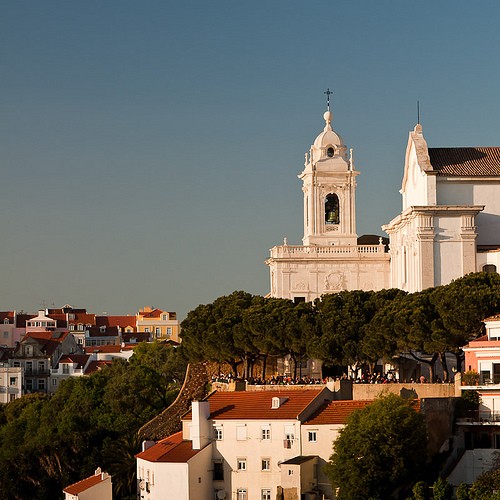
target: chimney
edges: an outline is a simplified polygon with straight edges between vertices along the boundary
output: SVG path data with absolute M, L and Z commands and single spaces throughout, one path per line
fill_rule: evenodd
M 209 421 L 210 409 L 208 401 L 192 401 L 192 421 L 191 434 L 192 446 L 194 450 L 199 450 L 205 447 L 210 441 L 210 430 Z

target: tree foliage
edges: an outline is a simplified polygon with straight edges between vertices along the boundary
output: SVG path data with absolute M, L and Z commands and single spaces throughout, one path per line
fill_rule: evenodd
M 414 410 L 407 401 L 392 393 L 379 398 L 364 409 L 354 412 L 349 418 L 346 426 L 341 431 L 333 446 L 333 453 L 325 470 L 334 488 L 339 488 L 338 499 L 343 500 L 358 500 L 371 498 L 386 499 L 397 488 L 403 486 L 422 473 L 426 459 L 426 446 L 427 440 L 425 423 L 422 415 Z
M 115 498 L 123 498 L 135 493 L 135 478 L 130 476 L 135 470 L 133 455 L 139 451 L 134 436 L 140 426 L 164 409 L 174 399 L 179 387 L 174 380 L 185 361 L 177 355 L 172 347 L 154 343 L 141 345 L 129 363 L 119 361 L 87 377 L 73 377 L 62 382 L 57 392 L 52 396 L 37 394 L 27 395 L 2 407 L 0 423 L 0 490 L 7 499 L 32 499 L 61 498 L 64 487 L 92 474 L 98 464 L 105 470 L 118 472 L 115 488 Z M 122 463 L 128 457 L 128 470 Z M 119 447 L 121 451 L 113 453 Z M 134 464 L 132 471 L 131 460 Z

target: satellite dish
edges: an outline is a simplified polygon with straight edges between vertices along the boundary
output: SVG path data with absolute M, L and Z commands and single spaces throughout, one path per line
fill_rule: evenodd
M 139 488 L 142 490 L 146 489 L 145 488 L 145 480 L 141 480 L 139 483 Z
M 216 495 L 218 500 L 224 500 L 226 497 L 226 491 L 224 490 L 217 490 L 217 491 Z

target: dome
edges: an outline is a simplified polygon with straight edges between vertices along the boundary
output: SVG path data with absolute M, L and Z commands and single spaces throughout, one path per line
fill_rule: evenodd
M 326 111 L 323 116 L 325 120 L 325 127 L 323 131 L 318 135 L 313 144 L 314 148 L 325 148 L 328 146 L 341 147 L 345 146 L 340 136 L 332 130 L 331 123 L 333 115 L 330 111 Z
M 321 161 L 331 162 L 333 160 L 337 160 L 340 158 L 347 160 L 346 153 L 347 149 L 343 142 L 342 138 L 332 129 L 331 124 L 333 116 L 332 111 L 328 110 L 324 114 L 325 126 L 323 130 L 316 138 L 311 148 L 308 158 L 314 163 Z

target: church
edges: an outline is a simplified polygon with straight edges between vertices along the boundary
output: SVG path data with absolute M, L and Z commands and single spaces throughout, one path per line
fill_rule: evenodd
M 295 302 L 312 301 L 324 294 L 348 290 L 378 290 L 386 288 L 398 288 L 411 292 L 446 284 L 468 273 L 479 271 L 496 272 L 500 265 L 500 147 L 428 148 L 420 122 L 409 134 L 405 157 L 402 185 L 402 211 L 382 228 L 389 237 L 368 235 L 358 237 L 356 229 L 356 179 L 359 174 L 354 164 L 352 150 L 348 150 L 341 137 L 332 127 L 333 115 L 328 101 L 327 111 L 322 115 L 326 124 L 305 155 L 304 169 L 298 178 L 302 181 L 304 234 L 301 245 L 291 245 L 286 241 L 272 248 L 266 262 L 270 271 L 270 296 L 290 299 Z

